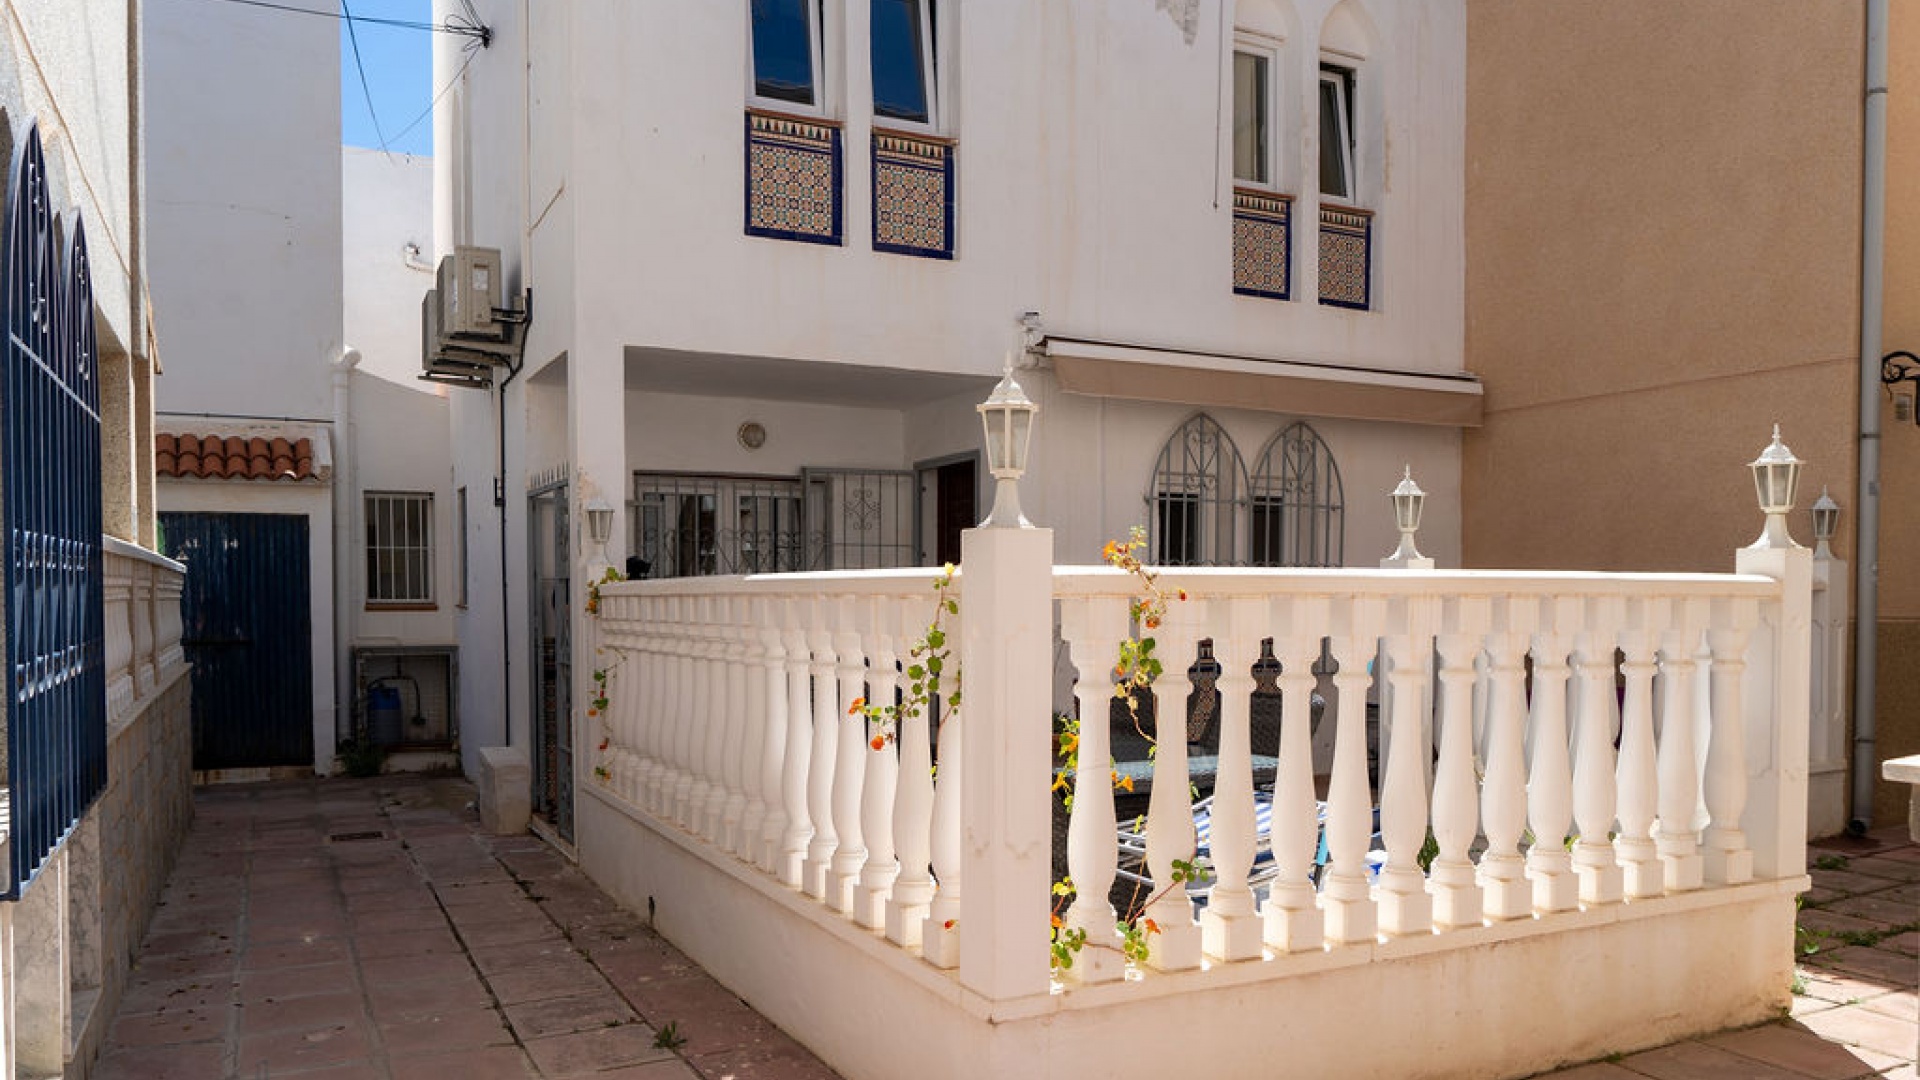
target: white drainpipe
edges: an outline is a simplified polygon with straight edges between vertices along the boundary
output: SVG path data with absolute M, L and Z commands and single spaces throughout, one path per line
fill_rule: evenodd
M 352 513 L 357 493 L 357 455 L 353 439 L 351 378 L 363 356 L 357 349 L 347 345 L 332 367 L 334 474 L 332 480 L 333 518 L 333 616 L 335 703 L 335 740 L 351 732 L 352 703 L 349 652 L 352 638 L 351 625 L 353 568 L 351 559 Z M 331 761 L 333 754 L 322 749 L 321 760 Z
M 1862 202 L 1862 275 L 1860 320 L 1858 528 L 1856 562 L 1856 645 L 1853 705 L 1854 726 L 1851 812 L 1847 831 L 1858 835 L 1870 828 L 1878 764 L 1876 760 L 1877 569 L 1879 518 L 1881 380 L 1887 90 L 1888 0 L 1868 0 L 1866 7 L 1866 49 Z

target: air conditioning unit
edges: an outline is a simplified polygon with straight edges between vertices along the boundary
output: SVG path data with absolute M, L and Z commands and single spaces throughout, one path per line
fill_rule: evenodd
M 504 326 L 495 318 L 495 310 L 502 306 L 502 284 L 501 255 L 499 249 L 458 246 L 454 253 L 442 258 L 436 271 L 436 289 L 442 302 L 442 325 L 445 332 L 454 337 L 499 341 L 505 336 Z
M 491 308 L 490 316 L 494 329 L 490 336 L 454 334 L 447 329 L 445 322 L 450 306 L 440 288 L 428 290 L 422 300 L 422 380 L 469 388 L 491 388 L 495 366 L 516 366 L 523 354 L 531 318 L 532 290 L 524 292 L 520 309 Z M 441 262 L 440 277 L 448 279 L 449 264 L 457 264 L 459 256 L 451 256 Z M 472 285 L 478 279 L 468 276 L 464 284 Z M 468 298 L 469 311 L 473 300 Z

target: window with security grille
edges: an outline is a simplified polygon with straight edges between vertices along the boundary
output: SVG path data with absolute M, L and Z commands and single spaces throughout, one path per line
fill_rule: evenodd
M 365 513 L 368 605 L 426 605 L 434 602 L 432 530 L 433 496 L 429 493 L 368 493 L 365 497 Z

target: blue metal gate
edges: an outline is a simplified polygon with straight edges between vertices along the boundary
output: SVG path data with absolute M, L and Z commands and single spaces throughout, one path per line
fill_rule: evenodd
M 182 644 L 192 669 L 193 767 L 205 770 L 311 765 L 314 759 L 308 519 L 302 515 L 168 512 L 159 515 L 164 553 L 188 566 L 187 584 L 182 599 Z
M 0 376 L 0 521 L 4 527 L 6 781 L 11 804 L 11 861 L 4 899 L 16 898 L 104 787 L 106 770 L 101 523 L 101 443 L 93 308 L 84 231 L 78 212 L 55 222 L 37 124 L 15 150 L 6 197 L 4 228 L 4 374 Z

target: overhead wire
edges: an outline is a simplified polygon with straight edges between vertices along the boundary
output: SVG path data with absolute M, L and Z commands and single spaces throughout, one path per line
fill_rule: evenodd
M 382 143 L 381 149 L 385 150 L 390 144 L 403 138 L 431 114 L 436 106 L 461 78 L 477 54 L 477 50 L 470 49 L 466 59 L 459 68 L 433 98 L 426 107 L 404 127 Z
M 481 20 L 469 0 L 461 0 L 463 13 L 450 16 L 438 24 L 418 21 L 375 16 L 362 16 L 272 2 L 268 0 L 217 0 L 223 2 L 276 11 L 335 19 L 353 23 L 361 23 L 437 33 L 444 33 L 467 37 L 471 40 L 466 47 L 471 51 L 476 41 L 480 48 L 490 47 L 492 32 Z
M 374 126 L 376 135 L 380 140 L 381 150 L 385 152 L 389 142 L 383 133 L 374 103 L 362 60 L 353 20 L 347 0 L 340 0 L 343 15 L 357 72 L 371 120 Z

